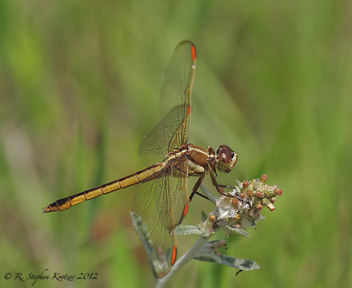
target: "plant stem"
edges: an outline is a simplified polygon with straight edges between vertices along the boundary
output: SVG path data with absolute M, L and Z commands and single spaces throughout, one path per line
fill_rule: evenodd
M 201 236 L 190 249 L 190 250 L 183 255 L 174 265 L 167 275 L 166 274 L 163 278 L 157 279 L 156 283 L 155 288 L 162 288 L 173 275 L 182 267 L 189 261 L 195 257 L 198 252 L 207 242 L 210 237 L 205 237 Z

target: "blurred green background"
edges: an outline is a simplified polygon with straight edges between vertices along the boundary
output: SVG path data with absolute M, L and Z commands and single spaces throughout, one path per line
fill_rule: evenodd
M 268 175 L 267 183 L 283 189 L 283 195 L 277 199 L 275 212 L 264 209 L 262 213 L 266 218 L 256 229 L 249 229 L 250 238 L 231 237 L 225 255 L 254 260 L 260 264 L 261 270 L 240 273 L 236 278 L 236 269 L 191 260 L 169 283 L 168 287 L 289 287 L 352 287 L 351 247 L 351 194 L 348 182 L 351 176 L 352 66 L 352 2 L 329 0 L 269 1 L 185 1 L 106 1 L 66 1 L 0 0 L 0 257 L 1 287 L 30 287 L 33 281 L 5 280 L 4 273 L 40 274 L 47 268 L 46 275 L 60 274 L 98 273 L 98 280 L 54 281 L 37 280 L 36 287 L 152 287 L 154 282 L 144 251 L 131 223 L 129 212 L 132 206 L 133 187 L 85 203 L 61 213 L 42 214 L 42 208 L 55 200 L 119 178 L 143 168 L 137 154 L 139 142 L 157 124 L 159 96 L 165 70 L 177 44 L 186 38 L 197 45 L 198 58 L 193 97 L 193 112 L 190 142 L 203 147 L 227 144 L 237 152 L 239 159 L 235 169 L 229 175 L 219 175 L 219 182 L 234 185 L 234 179 L 254 179 L 264 173 Z M 192 203 L 185 224 L 199 224 L 201 210 L 210 212 L 213 205 L 197 196 Z M 179 237 L 179 257 L 196 241 L 197 237 Z M 205 185 L 215 193 L 208 180 Z

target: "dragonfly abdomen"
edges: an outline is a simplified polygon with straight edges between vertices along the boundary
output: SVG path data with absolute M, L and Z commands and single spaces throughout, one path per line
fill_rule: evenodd
M 108 183 L 85 191 L 71 196 L 60 199 L 52 203 L 43 209 L 43 213 L 66 210 L 75 205 L 86 201 L 100 196 L 106 194 L 140 183 L 143 180 L 157 173 L 162 170 L 165 165 L 164 163 L 160 163 L 151 166 L 145 169 L 125 177 Z

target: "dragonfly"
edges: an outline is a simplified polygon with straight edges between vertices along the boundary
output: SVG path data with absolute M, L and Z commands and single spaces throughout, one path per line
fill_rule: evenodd
M 220 194 L 225 194 L 224 188 L 216 182 L 217 171 L 228 173 L 232 170 L 237 161 L 237 154 L 226 145 L 220 145 L 215 151 L 209 146 L 207 150 L 194 145 L 188 142 L 191 124 L 191 112 L 192 90 L 196 66 L 196 47 L 191 41 L 183 41 L 176 48 L 166 71 L 160 98 L 160 121 L 152 131 L 141 142 L 138 153 L 142 163 L 148 167 L 125 177 L 56 201 L 44 208 L 44 213 L 66 210 L 75 205 L 108 193 L 135 185 L 132 211 L 140 217 L 146 225 L 153 248 L 157 262 L 153 264 L 154 273 L 159 279 L 167 274 L 176 261 L 177 255 L 177 247 L 176 228 L 186 216 L 190 202 L 207 174 L 210 176 L 212 183 Z M 187 187 L 187 181 L 189 176 L 199 177 L 189 195 Z

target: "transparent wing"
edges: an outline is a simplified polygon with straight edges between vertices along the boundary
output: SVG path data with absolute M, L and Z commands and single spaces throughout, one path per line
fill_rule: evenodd
M 177 46 L 172 57 L 166 72 L 164 82 L 162 88 L 160 102 L 160 122 L 152 131 L 148 136 L 144 138 L 139 147 L 139 156 L 144 165 L 148 166 L 163 161 L 167 153 L 172 151 L 188 141 L 191 122 L 191 96 L 196 64 L 196 50 L 194 44 L 188 41 L 184 41 Z
M 181 222 L 187 211 L 188 205 L 187 177 L 187 162 L 180 159 L 168 164 L 161 172 L 146 179 L 136 186 L 133 203 L 133 212 L 140 216 L 147 227 L 153 247 L 155 257 L 151 264 L 155 274 L 159 277 L 163 276 L 170 270 L 176 259 L 177 242 L 176 238 L 175 227 Z

